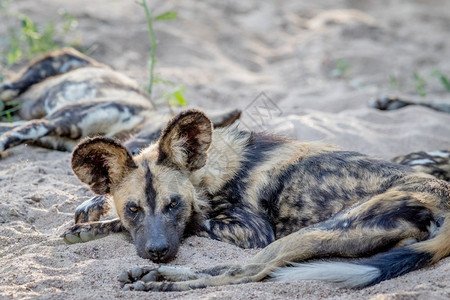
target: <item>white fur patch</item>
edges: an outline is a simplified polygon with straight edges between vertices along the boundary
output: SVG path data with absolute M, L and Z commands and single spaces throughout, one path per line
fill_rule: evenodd
M 374 267 L 343 262 L 315 262 L 301 264 L 293 263 L 291 267 L 278 268 L 271 273 L 272 281 L 287 281 L 289 282 L 301 280 L 320 280 L 335 283 L 342 287 L 352 288 L 363 287 L 369 283 L 380 275 L 380 271 Z
M 211 226 L 209 218 L 208 220 L 206 220 L 204 221 L 204 225 L 207 230 L 210 230 Z
M 93 200 L 95 197 L 85 201 L 77 207 L 77 210 L 80 210 L 87 213 L 90 207 L 94 204 L 94 200 Z
M 426 152 L 428 155 L 438 157 L 444 157 L 442 158 L 450 157 L 450 153 L 448 153 L 441 151 L 430 151 Z
M 82 136 L 86 136 L 94 134 L 102 133 L 106 133 L 105 136 L 110 137 L 115 136 L 117 133 L 135 128 L 135 126 L 143 121 L 143 118 L 141 116 L 132 114 L 128 108 L 123 108 L 123 111 L 120 111 L 114 107 L 107 107 L 103 109 L 98 109 L 92 114 L 88 114 L 79 122 L 78 127 L 83 129 Z
M 422 165 L 432 163 L 434 163 L 433 160 L 429 159 L 418 159 L 414 160 L 410 162 L 409 161 L 409 165 Z

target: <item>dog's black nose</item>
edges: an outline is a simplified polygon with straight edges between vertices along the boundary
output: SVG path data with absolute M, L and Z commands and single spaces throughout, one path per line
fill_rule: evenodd
M 163 261 L 165 257 L 169 250 L 169 247 L 167 243 L 151 243 L 146 246 L 147 251 L 150 256 L 151 260 L 158 262 Z

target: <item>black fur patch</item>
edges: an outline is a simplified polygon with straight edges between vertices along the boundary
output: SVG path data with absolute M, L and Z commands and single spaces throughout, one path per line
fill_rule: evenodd
M 381 253 L 369 258 L 359 261 L 358 264 L 376 267 L 382 273 L 376 278 L 367 284 L 367 286 L 373 285 L 385 280 L 397 277 L 428 265 L 432 263 L 432 255 L 425 252 L 417 252 L 407 247 L 401 247 L 403 248 L 394 249 L 387 252 Z
M 154 190 L 153 181 L 152 176 L 153 178 L 153 176 L 148 165 L 149 164 L 146 164 L 145 177 L 146 182 L 145 189 L 145 195 L 147 203 L 152 211 L 154 212 L 155 211 L 156 201 L 156 196 L 157 194 L 155 188 Z
M 375 204 L 365 215 L 361 216 L 359 221 L 365 227 L 378 227 L 386 229 L 392 229 L 398 227 L 398 222 L 404 220 L 416 226 L 421 232 L 428 232 L 428 227 L 434 220 L 432 212 L 423 206 L 417 205 L 408 205 L 411 199 L 406 197 L 396 201 L 400 201 L 399 205 L 392 205 L 387 211 L 386 207 L 380 210 L 380 205 Z
M 241 167 L 239 171 L 232 180 L 227 183 L 222 190 L 219 195 L 226 199 L 232 204 L 245 203 L 245 201 L 241 197 L 245 195 L 245 191 L 248 185 L 247 179 L 255 166 L 262 165 L 268 158 L 268 154 L 273 153 L 277 147 L 281 146 L 286 140 L 280 137 L 258 133 L 246 133 L 244 132 L 240 134 L 249 134 L 248 146 L 246 148 Z

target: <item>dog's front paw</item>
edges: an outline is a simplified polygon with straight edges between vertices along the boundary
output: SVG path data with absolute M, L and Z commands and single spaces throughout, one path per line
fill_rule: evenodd
M 122 290 L 127 291 L 149 291 L 160 292 L 179 291 L 190 290 L 189 286 L 183 283 L 184 282 L 179 283 L 167 282 L 148 282 L 139 281 L 129 284 L 125 284 L 122 289 Z
M 134 268 L 129 271 L 122 272 L 118 277 L 121 286 L 124 290 L 147 291 L 164 291 L 184 289 L 184 285 L 183 282 L 208 277 L 211 275 L 200 272 L 197 272 L 189 268 L 181 267 L 161 266 L 157 268 L 150 267 Z
M 67 244 L 81 243 L 86 242 L 106 236 L 101 234 L 96 233 L 93 229 L 93 226 L 89 224 L 77 224 L 67 229 L 64 233 L 60 235 L 64 240 Z
M 138 267 L 130 270 L 122 272 L 118 277 L 118 281 L 120 282 L 120 286 L 123 288 L 126 286 L 128 286 L 127 290 L 131 290 L 133 285 L 138 282 L 148 282 L 157 281 L 163 278 L 159 275 L 158 268 L 146 267 Z
M 94 222 L 99 221 L 101 216 L 105 215 L 109 211 L 110 207 L 109 203 L 104 195 L 96 196 L 92 198 L 85 201 L 80 205 L 76 208 L 75 215 L 75 224 L 81 223 Z

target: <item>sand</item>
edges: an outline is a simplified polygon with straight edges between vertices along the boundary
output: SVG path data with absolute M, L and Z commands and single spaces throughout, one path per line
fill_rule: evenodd
M 179 13 L 179 20 L 157 23 L 155 27 L 159 42 L 157 71 L 159 76 L 184 85 L 190 106 L 210 109 L 239 108 L 244 110 L 242 126 L 279 133 L 307 141 L 320 140 L 337 144 L 341 147 L 388 159 L 407 152 L 450 148 L 450 116 L 420 107 L 412 107 L 390 112 L 375 111 L 367 106 L 368 100 L 381 95 L 390 94 L 426 101 L 449 101 L 450 97 L 438 80 L 430 75 L 436 67 L 445 74 L 450 75 L 450 2 L 445 0 L 423 1 L 234 1 L 190 1 L 152 2 L 158 13 L 171 8 Z M 433 266 L 362 290 L 339 289 L 333 285 L 309 281 L 293 283 L 258 283 L 214 288 L 178 293 L 121 292 L 116 277 L 120 271 L 151 263 L 136 255 L 134 247 L 124 235 L 116 235 L 83 244 L 67 245 L 57 236 L 72 223 L 74 209 L 83 201 L 91 197 L 92 193 L 76 179 L 69 167 L 70 154 L 23 145 L 12 149 L 0 162 L 0 298 L 86 299 L 90 298 L 227 299 L 318 299 L 448 299 L 450 295 L 450 257 Z M 91 48 L 93 57 L 116 68 L 144 84 L 148 77 L 145 66 L 148 56 L 147 35 L 143 10 L 132 1 L 92 1 L 22 0 L 11 3 L 11 9 L 25 13 L 41 24 L 49 21 L 60 22 L 57 11 L 61 6 L 78 18 L 80 36 L 84 44 Z M 226 262 L 243 263 L 259 250 L 244 250 L 222 242 L 192 236 L 184 242 L 173 265 L 188 266 L 199 269 Z M 416 71 L 428 81 L 426 98 L 419 97 L 414 86 L 413 75 Z M 4 37 L 8 26 L 18 25 L 8 18 L 0 28 L 0 37 Z M 350 67 L 338 76 L 337 60 L 346 61 Z M 157 84 L 155 96 L 167 89 Z M 391 86 L 390 76 L 396 78 L 397 88 Z

